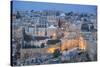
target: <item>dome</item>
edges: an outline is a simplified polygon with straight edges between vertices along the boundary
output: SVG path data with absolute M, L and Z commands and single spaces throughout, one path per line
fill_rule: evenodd
M 65 13 L 61 13 L 60 16 L 65 16 Z
M 57 28 L 53 25 L 52 25 L 47 28 Z

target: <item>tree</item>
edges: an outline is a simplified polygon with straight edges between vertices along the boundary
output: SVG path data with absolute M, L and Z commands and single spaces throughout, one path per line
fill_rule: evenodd
M 93 23 L 90 27 L 90 31 L 94 30 L 94 26 Z
M 62 24 L 61 20 L 59 18 L 58 23 L 58 27 L 61 28 Z
M 68 16 L 72 16 L 73 14 L 72 10 L 71 12 L 67 13 Z
M 41 48 L 44 48 L 45 46 L 43 42 L 41 45 Z
M 16 16 L 17 19 L 21 18 L 21 16 L 18 10 Z
M 53 56 L 54 58 L 59 57 L 60 53 L 60 50 L 59 49 L 55 49 L 54 54 L 53 52 Z
M 89 31 L 89 27 L 88 24 L 82 24 L 81 29 L 83 31 Z
M 60 14 L 60 12 L 56 12 L 56 16 L 59 16 Z
M 23 39 L 27 42 L 31 41 L 32 40 L 32 36 L 25 33 L 25 29 L 24 27 L 22 31 L 23 35 Z

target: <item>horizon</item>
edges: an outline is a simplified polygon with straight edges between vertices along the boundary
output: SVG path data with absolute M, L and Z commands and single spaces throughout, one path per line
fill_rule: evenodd
M 12 3 L 11 7 L 12 5 L 13 7 L 12 6 L 13 12 L 19 10 L 26 10 L 24 11 L 31 10 L 39 11 L 46 10 L 54 10 L 66 12 L 70 12 L 73 11 L 71 12 L 82 13 L 88 13 L 92 14 L 90 13 L 95 14 L 97 13 L 97 6 L 95 5 L 87 5 L 73 4 L 69 4 L 59 3 L 55 3 L 41 2 L 27 1 L 11 1 Z

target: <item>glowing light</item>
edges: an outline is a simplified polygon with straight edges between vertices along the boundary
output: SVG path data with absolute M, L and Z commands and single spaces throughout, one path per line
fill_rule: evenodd
M 52 47 L 48 48 L 47 52 L 50 53 L 54 53 L 54 52 L 56 48 Z
M 85 40 L 81 37 L 80 36 L 79 47 L 79 48 L 85 50 L 86 48 L 86 44 Z
M 67 48 L 67 50 L 75 48 L 78 48 L 82 50 L 86 50 L 86 41 L 82 38 L 84 37 L 79 37 L 75 39 L 64 40 L 60 47 L 51 47 L 47 49 L 48 53 L 54 53 L 55 49 L 60 49 L 61 51 L 62 52 L 66 50 Z
M 80 37 L 75 39 L 64 40 L 64 41 L 61 46 L 61 51 L 63 51 L 67 49 L 68 50 L 73 48 L 77 48 L 76 47 L 83 50 L 86 50 L 86 41 L 82 38 L 84 37 Z
M 56 35 L 56 33 L 53 33 L 53 37 L 57 36 Z

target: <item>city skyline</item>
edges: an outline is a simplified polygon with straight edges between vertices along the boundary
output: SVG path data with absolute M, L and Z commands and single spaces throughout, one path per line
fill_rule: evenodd
M 22 10 L 34 10 L 38 11 L 45 10 L 54 10 L 58 11 L 56 10 L 61 11 L 68 12 L 72 11 L 78 13 L 89 13 L 96 14 L 97 10 L 96 12 L 97 6 L 95 5 L 86 5 L 72 4 L 66 4 L 58 3 L 54 3 L 40 2 L 35 2 L 27 1 L 29 2 L 25 1 L 13 1 L 13 5 L 12 3 L 13 8 L 12 6 L 13 11 Z
M 97 7 L 92 5 L 85 5 L 65 4 L 55 3 L 37 2 L 32 2 L 18 1 L 15 1 L 11 2 L 11 44 L 11 65 L 14 66 L 36 65 L 49 64 L 69 63 L 82 62 L 86 62 L 97 61 L 97 29 Z

